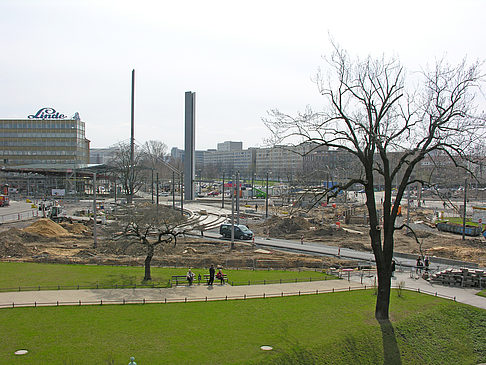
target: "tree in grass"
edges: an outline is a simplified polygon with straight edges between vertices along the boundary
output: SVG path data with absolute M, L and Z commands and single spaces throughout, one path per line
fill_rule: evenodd
M 175 247 L 177 241 L 177 237 L 185 233 L 190 230 L 194 229 L 185 217 L 180 214 L 180 211 L 175 210 L 166 206 L 154 206 L 150 204 L 144 205 L 130 205 L 118 210 L 115 216 L 116 220 L 112 228 L 114 240 L 123 240 L 127 243 L 125 248 L 134 244 L 141 244 L 145 249 L 146 257 L 144 262 L 145 270 L 144 281 L 152 280 L 151 275 L 151 263 L 156 247 L 162 245 L 164 248 Z
M 317 112 L 308 107 L 306 111 L 293 116 L 285 114 L 278 110 L 269 111 L 269 117 L 263 120 L 272 133 L 272 144 L 295 146 L 306 143 L 316 148 L 327 148 L 347 152 L 353 159 L 352 167 L 346 165 L 348 177 L 327 190 L 328 196 L 360 184 L 364 187 L 367 211 L 369 216 L 369 233 L 377 268 L 378 288 L 375 317 L 380 320 L 389 318 L 389 309 L 391 278 L 391 264 L 394 247 L 394 232 L 405 227 L 397 221 L 399 206 L 408 186 L 418 183 L 426 185 L 430 182 L 414 176 L 414 169 L 427 159 L 449 160 L 453 166 L 459 166 L 470 172 L 472 157 L 484 141 L 485 117 L 477 115 L 475 101 L 483 77 L 480 73 L 481 63 L 468 64 L 464 61 L 456 66 L 451 66 L 442 61 L 436 63 L 432 70 L 413 74 L 413 83 L 419 86 L 409 87 L 405 83 L 405 72 L 399 60 L 381 58 L 351 59 L 348 53 L 334 45 L 334 50 L 327 62 L 326 73 L 319 72 L 316 81 L 320 93 L 325 99 L 324 110 Z M 384 188 L 383 205 L 375 200 L 374 188 L 378 181 Z M 392 188 L 397 185 L 396 195 L 392 196 Z

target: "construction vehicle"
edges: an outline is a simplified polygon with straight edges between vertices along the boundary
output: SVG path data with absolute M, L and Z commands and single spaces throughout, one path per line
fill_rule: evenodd
M 9 186 L 8 184 L 4 184 L 1 186 L 0 203 L 0 207 L 9 206 L 8 188 Z
M 1 194 L 0 197 L 0 207 L 9 206 L 9 197 L 6 195 Z
M 54 221 L 54 222 L 59 223 L 66 221 L 70 221 L 71 223 L 71 219 L 68 217 L 66 215 L 62 208 L 59 204 L 54 204 L 56 205 L 51 206 L 48 212 L 48 218 L 49 218 Z

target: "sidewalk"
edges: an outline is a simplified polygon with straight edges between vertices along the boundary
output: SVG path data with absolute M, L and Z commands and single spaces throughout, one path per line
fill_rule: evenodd
M 454 298 L 458 302 L 474 306 L 479 308 L 486 309 L 486 298 L 476 295 L 480 290 L 471 288 L 463 288 L 455 286 L 447 286 L 431 283 L 416 275 L 412 279 L 409 271 L 404 271 L 402 272 L 395 272 L 395 276 L 392 280 L 392 287 L 394 288 L 398 287 L 399 283 L 403 281 L 406 289 L 424 292 L 429 294 L 447 297 Z M 373 285 L 374 279 L 374 275 L 373 278 L 366 278 L 363 280 L 363 284 L 369 286 Z M 351 276 L 351 280 L 356 280 L 360 283 L 360 279 L 355 276 Z
M 216 284 L 212 286 L 203 285 L 181 286 L 170 288 L 110 289 L 70 290 L 33 291 L 0 293 L 0 308 L 27 306 L 49 306 L 64 305 L 105 304 L 146 303 L 155 302 L 160 303 L 240 299 L 280 296 L 312 294 L 336 291 L 346 291 L 350 289 L 362 289 L 365 285 L 345 280 L 329 280 L 325 281 L 318 281 L 294 283 L 271 284 L 267 285 L 233 286 Z
M 363 278 L 363 284 L 360 283 L 360 278 L 351 276 L 351 282 L 345 278 L 341 280 L 335 280 L 245 286 L 215 285 L 211 287 L 205 285 L 181 286 L 170 288 L 112 289 L 68 290 L 34 291 L 0 293 L 0 308 L 27 306 L 41 306 L 103 304 L 150 303 L 162 303 L 200 301 L 223 300 L 311 294 L 367 288 L 372 287 L 374 283 L 374 276 Z M 453 298 L 458 302 L 486 309 L 486 298 L 475 295 L 479 290 L 474 289 L 444 286 L 430 283 L 422 279 L 410 278 L 410 272 L 397 272 L 392 282 L 392 287 L 397 287 L 399 282 L 404 281 L 406 289 L 424 292 L 435 295 Z

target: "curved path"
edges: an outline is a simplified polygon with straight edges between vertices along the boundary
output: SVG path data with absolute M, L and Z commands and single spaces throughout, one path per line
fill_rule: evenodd
M 73 290 L 13 292 L 0 293 L 0 308 L 7 308 L 27 306 L 85 305 L 144 303 L 162 303 L 200 301 L 243 299 L 267 297 L 327 293 L 335 291 L 344 291 L 368 288 L 373 286 L 374 276 L 370 275 L 362 280 L 357 276 L 351 276 L 349 282 L 346 278 L 339 280 L 334 280 L 262 285 L 240 286 L 221 285 L 217 284 L 211 287 L 204 285 L 182 286 L 169 288 L 111 289 Z M 417 290 L 481 308 L 486 309 L 486 298 L 475 295 L 479 290 L 451 287 L 446 287 L 429 283 L 422 279 L 411 278 L 409 272 L 399 272 L 393 282 L 395 288 L 401 281 L 405 282 L 405 287 L 410 290 Z

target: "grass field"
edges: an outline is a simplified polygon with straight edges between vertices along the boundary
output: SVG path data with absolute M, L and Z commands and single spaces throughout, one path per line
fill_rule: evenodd
M 371 291 L 356 291 L 351 292 L 279 298 L 197 303 L 63 307 L 0 309 L 0 363 L 18 364 L 127 364 L 132 355 L 138 364 L 403 364 L 477 364 L 486 361 L 486 311 L 442 299 L 406 291 L 400 299 L 394 291 L 392 294 L 391 313 L 392 321 L 381 325 L 373 317 L 375 298 Z M 26 356 L 16 356 L 12 353 L 20 348 L 30 350 Z M 259 350 L 262 345 L 273 346 L 274 350 L 267 352 Z
M 21 290 L 52 289 L 68 289 L 88 287 L 93 288 L 109 287 L 127 285 L 131 286 L 135 285 L 139 286 L 143 285 L 144 267 L 110 266 L 81 265 L 46 264 L 32 263 L 18 263 L 2 262 L 0 266 L 0 290 L 9 289 L 18 290 L 19 286 Z M 228 276 L 230 284 L 241 285 L 268 283 L 279 281 L 285 282 L 329 279 L 331 277 L 321 272 L 310 271 L 252 270 L 223 270 Z M 188 268 L 163 268 L 153 267 L 151 271 L 153 280 L 148 284 L 163 287 L 167 287 L 172 275 L 185 275 Z M 208 270 L 194 269 L 196 277 L 200 274 L 204 282 L 204 274 L 208 274 Z
M 481 296 L 486 297 L 486 289 L 485 289 L 481 291 L 477 294 L 477 295 Z

